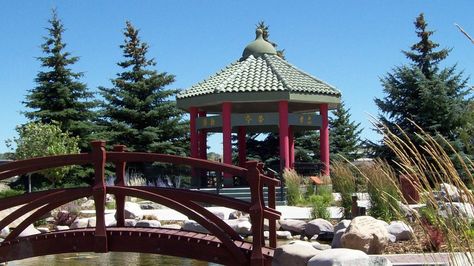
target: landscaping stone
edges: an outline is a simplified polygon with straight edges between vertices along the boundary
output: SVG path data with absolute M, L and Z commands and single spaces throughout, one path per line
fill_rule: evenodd
M 243 215 L 241 211 L 234 211 L 230 213 L 229 216 L 229 220 L 236 219 L 238 219 L 242 217 Z
M 456 202 L 460 201 L 460 193 L 458 189 L 458 188 L 453 185 L 446 183 L 442 183 L 440 186 L 440 195 L 445 199 L 452 202 Z
M 58 225 L 54 227 L 56 227 L 56 230 L 61 231 L 65 230 L 69 230 L 71 228 L 68 226 L 62 225 Z
M 0 232 L 0 238 L 6 238 L 10 232 L 9 227 L 4 227 Z
M 33 224 L 31 224 L 20 233 L 18 237 L 24 237 L 37 234 L 38 234 L 42 233 L 34 227 Z
M 155 220 L 141 220 L 137 222 L 135 226 L 138 227 L 152 227 L 154 228 L 161 227 L 161 223 L 159 221 Z
M 331 249 L 331 246 L 327 244 L 322 244 L 316 241 L 315 241 L 311 242 L 311 243 L 313 247 L 314 248 L 318 250 L 324 250 Z
M 343 248 L 347 248 L 360 250 L 368 254 L 381 254 L 385 248 L 388 244 L 389 240 L 388 232 L 385 226 L 378 220 L 370 216 L 361 216 L 354 218 L 344 234 L 342 235 L 341 239 L 341 243 Z
M 334 232 L 334 228 L 332 224 L 328 221 L 323 219 L 315 219 L 310 221 L 305 225 L 304 230 L 304 235 L 308 237 L 309 238 L 313 237 L 314 235 L 318 235 L 322 233 L 326 233 L 328 232 L 332 233 Z
M 341 229 L 346 229 L 350 224 L 351 220 L 345 219 L 343 220 L 342 220 L 337 224 L 334 226 L 334 230 L 332 231 L 336 232 L 340 230 Z
M 266 219 L 264 219 L 264 230 L 269 230 L 269 221 Z M 275 227 L 277 231 L 281 228 L 281 226 L 279 220 L 276 220 L 276 224 L 275 222 L 276 227 Z
M 134 227 L 136 225 L 137 221 L 138 220 L 132 219 L 125 219 L 124 221 L 124 225 L 127 227 Z
M 81 218 L 77 219 L 72 223 L 70 227 L 71 229 L 84 228 L 88 227 L 89 218 L 88 220 L 88 218 Z
M 276 231 L 276 237 L 277 239 L 286 240 L 293 240 L 294 238 L 291 234 L 291 232 L 287 231 Z M 269 231 L 264 231 L 264 237 L 267 239 L 269 239 Z
M 203 233 L 209 233 L 209 231 L 205 228 L 195 221 L 191 220 L 186 220 L 188 221 L 185 221 L 182 227 L 182 230 L 198 232 Z
M 249 235 L 252 233 L 251 230 L 251 224 L 248 219 L 249 218 L 243 217 L 242 218 L 230 220 L 224 220 L 233 230 L 242 235 Z
M 397 241 L 397 237 L 395 235 L 391 234 L 389 234 L 389 242 L 394 243 Z
M 167 225 L 162 225 L 160 226 L 161 228 L 172 229 L 180 230 L 181 228 L 182 227 L 178 224 L 165 224 Z
M 388 259 L 384 257 L 378 256 L 370 256 L 369 261 L 369 262 L 368 266 L 392 266 L 392 264 L 389 259 Z
M 474 220 L 474 205 L 470 204 L 471 203 L 451 202 L 447 202 L 443 203 L 439 203 L 439 209 L 438 214 L 446 218 L 448 218 L 454 216 L 460 216 L 466 218 L 471 221 Z
M 395 236 L 397 241 L 402 241 L 411 240 L 413 237 L 413 230 L 410 226 L 405 223 L 401 221 L 392 221 L 388 227 L 388 233 Z
M 125 202 L 124 211 L 125 220 L 126 219 L 132 219 L 141 220 L 143 217 L 143 212 L 139 204 L 132 202 L 127 202 L 129 201 Z
M 307 241 L 299 240 L 294 240 L 288 243 L 289 244 L 296 245 L 300 245 L 309 247 L 313 247 L 312 243 Z
M 334 235 L 333 239 L 331 243 L 331 247 L 334 248 L 342 248 L 341 239 L 342 235 L 345 233 L 346 229 L 339 229 Z
M 369 265 L 370 259 L 368 255 L 363 252 L 359 250 L 355 250 L 351 249 L 342 248 L 340 249 L 330 249 L 321 251 L 310 259 L 307 264 L 309 266 L 365 266 Z
M 220 211 L 211 211 L 211 213 L 212 213 L 216 216 L 220 218 L 222 220 L 226 219 L 225 218 L 225 216 L 224 212 Z
M 81 205 L 81 209 L 93 209 L 95 205 L 95 203 L 93 199 L 89 199 L 87 200 L 83 203 Z
M 46 227 L 37 227 L 36 229 L 42 233 L 49 233 L 50 231 L 50 229 Z
M 106 214 L 104 217 L 105 226 L 107 227 L 116 226 L 116 222 L 115 217 L 113 214 Z M 87 227 L 96 227 L 96 217 L 91 217 L 93 218 L 88 218 L 88 223 Z
M 281 229 L 286 230 L 284 231 L 289 231 L 295 234 L 304 234 L 305 226 L 306 226 L 306 222 L 301 220 L 287 219 L 283 220 L 280 220 Z
M 317 250 L 311 246 L 304 245 L 298 242 L 291 244 L 283 245 L 277 248 L 274 253 L 274 257 L 271 265 L 278 266 L 285 266 L 289 265 L 294 266 L 306 266 L 309 260 L 316 255 L 322 251 Z

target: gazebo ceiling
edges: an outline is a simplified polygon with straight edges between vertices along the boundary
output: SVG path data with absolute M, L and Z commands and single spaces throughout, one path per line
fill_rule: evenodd
M 334 87 L 304 72 L 277 56 L 274 47 L 263 39 L 261 30 L 257 30 L 257 38 L 246 47 L 241 58 L 207 79 L 186 90 L 181 91 L 177 96 L 177 104 L 179 108 L 186 110 L 193 106 L 208 112 L 220 112 L 222 102 L 232 102 L 232 110 L 237 113 L 250 112 L 274 112 L 278 110 L 278 102 L 282 100 L 289 101 L 289 112 L 305 112 L 318 110 L 318 104 L 328 103 L 330 108 L 335 108 L 340 102 L 341 92 Z

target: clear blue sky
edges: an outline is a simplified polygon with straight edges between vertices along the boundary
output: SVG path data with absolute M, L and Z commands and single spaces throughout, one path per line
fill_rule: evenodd
M 294 65 L 335 86 L 343 92 L 343 99 L 351 110 L 352 119 L 362 124 L 364 138 L 375 139 L 380 138 L 371 129 L 369 114 L 376 115 L 378 111 L 373 101 L 374 97 L 383 97 L 379 78 L 396 66 L 408 62 L 400 51 L 408 49 L 417 40 L 414 30 L 413 20 L 420 12 L 424 12 L 430 28 L 437 30 L 433 39 L 445 47 L 454 48 L 444 65 L 458 64 L 458 70 L 464 70 L 466 76 L 474 74 L 474 46 L 455 28 L 454 23 L 458 23 L 474 36 L 474 1 L 443 1 L 439 0 L 421 1 L 406 0 L 388 1 L 230 1 L 116 1 L 0 1 L 0 93 L 0 153 L 7 151 L 4 141 L 15 136 L 15 126 L 27 122 L 21 112 L 25 110 L 22 103 L 28 90 L 35 86 L 34 79 L 40 69 L 37 57 L 42 55 L 39 46 L 43 40 L 51 13 L 51 8 L 55 7 L 67 30 L 64 35 L 68 51 L 81 59 L 72 69 L 85 73 L 83 80 L 93 92 L 100 86 L 110 86 L 110 81 L 120 69 L 115 63 L 123 59 L 119 46 L 123 41 L 122 31 L 126 20 L 130 20 L 141 32 L 142 39 L 150 45 L 149 56 L 154 57 L 158 64 L 156 69 L 176 75 L 176 82 L 169 88 L 186 88 L 202 80 L 240 57 L 244 47 L 254 39 L 255 24 L 263 19 L 270 27 L 270 39 L 278 44 L 285 52 L 287 60 Z M 212 151 L 220 152 L 219 138 L 214 137 L 210 143 Z

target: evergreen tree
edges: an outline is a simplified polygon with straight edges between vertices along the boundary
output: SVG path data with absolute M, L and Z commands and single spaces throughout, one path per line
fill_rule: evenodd
M 166 73 L 160 73 L 150 68 L 156 65 L 154 59 L 147 59 L 148 44 L 140 40 L 138 31 L 130 22 L 126 22 L 124 33 L 125 38 L 124 43 L 120 47 L 123 51 L 124 60 L 117 64 L 123 69 L 112 82 L 113 88 L 99 88 L 105 100 L 103 106 L 102 122 L 105 127 L 105 137 L 110 140 L 112 144 L 125 144 L 129 150 L 154 152 L 184 155 L 187 151 L 187 135 L 186 124 L 182 120 L 182 113 L 176 106 L 172 98 L 177 92 L 177 90 L 164 89 L 174 81 L 174 76 Z
M 420 13 L 415 22 L 416 32 L 420 41 L 412 46 L 410 51 L 403 51 L 412 64 L 396 67 L 381 80 L 386 96 L 382 99 L 376 98 L 375 102 L 382 112 L 379 116 L 379 120 L 398 136 L 403 138 L 403 133 L 398 129 L 397 124 L 415 144 L 420 144 L 421 140 L 416 137 L 415 133 L 417 129 L 412 121 L 432 135 L 440 134 L 449 141 L 455 141 L 459 136 L 459 128 L 463 127 L 466 120 L 469 99 L 467 99 L 468 91 L 466 86 L 467 80 L 462 77 L 462 73 L 456 73 L 456 66 L 440 69 L 438 64 L 447 57 L 451 50 L 447 49 L 434 50 L 440 45 L 429 39 L 434 32 L 427 29 L 427 24 L 424 19 L 424 15 Z M 377 151 L 378 155 L 391 159 L 395 158 L 388 148 L 382 144 Z
M 335 155 L 337 154 L 343 156 L 349 160 L 353 160 L 359 157 L 358 151 L 361 146 L 360 136 L 362 129 L 359 129 L 360 123 L 355 123 L 354 121 L 350 121 L 350 116 L 349 111 L 351 110 L 345 108 L 344 102 L 340 102 L 342 103 L 333 112 L 333 116 L 329 117 L 330 141 L 330 150 L 331 154 Z
M 45 56 L 37 58 L 41 63 L 43 70 L 38 73 L 35 80 L 37 85 L 34 89 L 30 90 L 23 104 L 32 110 L 24 113 L 27 118 L 31 120 L 49 124 L 55 121 L 59 122 L 60 127 L 63 132 L 68 132 L 73 135 L 80 138 L 80 147 L 83 151 L 88 148 L 91 136 L 95 128 L 92 122 L 96 116 L 92 110 L 96 106 L 96 102 L 92 100 L 93 94 L 89 92 L 85 84 L 78 81 L 84 74 L 71 71 L 70 67 L 77 62 L 80 58 L 72 56 L 69 52 L 65 51 L 66 45 L 63 40 L 64 27 L 55 10 L 52 10 L 52 17 L 49 21 L 50 25 L 47 29 L 49 34 L 44 38 L 45 42 L 41 46 L 43 52 Z

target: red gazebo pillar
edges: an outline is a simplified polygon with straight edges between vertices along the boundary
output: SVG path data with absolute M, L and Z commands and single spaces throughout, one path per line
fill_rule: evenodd
M 190 118 L 190 132 L 191 152 L 191 157 L 196 158 L 198 158 L 198 143 L 197 124 L 197 120 L 198 112 L 197 107 L 191 107 L 189 108 Z
M 198 134 L 199 144 L 199 158 L 207 160 L 207 130 L 205 129 L 201 129 Z M 202 111 L 198 113 L 199 118 L 200 117 L 206 117 L 206 115 L 207 115 L 205 111 Z
M 246 127 L 242 126 L 239 126 L 238 129 L 238 152 L 239 166 L 245 166 L 246 158 Z
M 322 120 L 322 124 L 320 130 L 320 153 L 321 161 L 323 165 L 323 169 L 322 174 L 328 176 L 330 175 L 330 171 L 329 146 L 329 134 L 328 111 L 328 104 L 320 104 L 320 113 Z
M 231 136 L 232 132 L 231 119 L 231 114 L 232 104 L 229 102 L 223 102 L 222 105 L 222 123 L 223 145 L 223 162 L 227 164 L 232 164 L 232 151 Z M 232 175 L 228 173 L 225 173 L 224 178 L 224 186 L 233 186 Z
M 289 161 L 290 159 L 289 167 L 292 169 L 294 169 L 295 158 L 295 154 L 294 147 L 295 149 L 294 140 L 294 136 L 293 129 L 290 125 L 289 130 Z
M 281 170 L 283 170 L 290 167 L 289 154 L 289 141 L 288 130 L 289 132 L 288 123 L 288 102 L 286 101 L 280 101 L 279 104 L 279 127 L 280 149 L 280 162 Z

